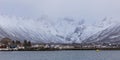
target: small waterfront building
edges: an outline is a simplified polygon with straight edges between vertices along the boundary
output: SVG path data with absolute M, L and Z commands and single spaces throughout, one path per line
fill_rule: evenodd
M 0 43 L 0 48 L 6 48 L 8 47 L 4 44 Z

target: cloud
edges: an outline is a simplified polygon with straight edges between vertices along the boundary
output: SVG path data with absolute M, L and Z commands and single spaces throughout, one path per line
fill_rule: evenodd
M 119 18 L 120 14 L 120 7 L 119 9 L 120 3 L 119 5 L 120 1 L 118 0 L 0 0 L 0 12 L 2 12 L 6 14 L 12 15 L 25 16 L 36 17 L 36 16 L 38 17 L 45 14 L 46 15 L 53 17 L 62 17 L 66 16 L 71 17 L 84 18 L 92 20 L 95 20 L 105 16 Z

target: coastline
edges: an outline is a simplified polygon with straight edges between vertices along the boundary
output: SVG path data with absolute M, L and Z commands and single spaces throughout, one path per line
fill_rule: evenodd
M 81 48 L 83 49 L 79 48 L 75 48 L 77 49 L 41 49 L 37 50 L 33 49 L 26 49 L 14 50 L 0 50 L 1 51 L 63 51 L 74 50 L 75 51 L 76 50 L 78 51 L 81 50 L 79 51 L 84 50 L 82 51 L 87 50 L 107 50 L 105 51 L 110 50 L 120 50 L 120 48 Z

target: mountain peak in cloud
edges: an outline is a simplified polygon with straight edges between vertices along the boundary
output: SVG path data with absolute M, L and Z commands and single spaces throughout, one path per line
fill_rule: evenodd
M 96 25 L 92 25 L 92 23 L 87 24 L 83 19 L 77 20 L 69 18 L 65 18 L 61 19 L 53 20 L 47 17 L 47 19 L 45 16 L 44 20 L 40 20 L 28 19 L 20 17 L 9 17 L 0 15 L 0 36 L 1 38 L 8 37 L 15 40 L 17 39 L 18 40 L 30 40 L 34 42 L 41 42 L 48 43 L 52 42 L 57 43 L 80 43 L 93 35 L 98 33 L 99 32 L 104 30 L 112 26 L 117 23 L 109 23 L 109 19 L 105 19 L 103 22 L 103 20 L 100 22 L 96 22 Z

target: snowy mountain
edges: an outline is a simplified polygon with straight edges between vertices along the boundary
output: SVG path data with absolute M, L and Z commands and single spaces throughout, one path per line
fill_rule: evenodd
M 120 40 L 120 24 L 116 24 L 112 26 L 96 34 L 95 34 L 84 41 L 85 42 L 91 43 L 94 42 L 98 42 L 111 43 L 117 43 L 118 42 L 119 44 Z
M 16 17 L 15 16 L 13 17 L 13 16 L 12 17 L 8 17 L 8 16 L 0 16 L 0 38 L 4 38 L 4 37 L 7 37 L 13 39 L 13 40 L 25 40 L 26 39 L 26 40 L 30 40 L 34 42 L 44 42 L 44 43 L 53 43 L 54 42 L 54 43 L 81 43 L 82 41 L 90 42 L 90 41 L 98 41 L 99 40 L 99 41 L 105 40 L 105 38 L 108 39 L 106 35 L 111 35 L 111 34 L 113 35 L 111 38 L 117 37 L 120 34 L 117 34 L 117 36 L 116 35 L 114 35 L 116 33 L 119 32 L 119 28 L 118 31 L 116 31 L 119 26 L 118 27 L 115 25 L 116 24 L 111 21 L 111 19 L 107 18 L 102 19 L 103 20 L 92 24 L 92 23 L 91 24 L 87 24 L 84 19 L 76 20 L 72 18 L 67 18 L 65 17 L 65 18 L 61 18 L 61 19 L 51 19 L 49 17 L 42 17 L 38 19 L 21 18 L 21 17 Z M 114 34 L 111 33 L 114 32 Z M 117 28 L 115 29 L 115 27 Z M 116 32 L 114 32 L 115 30 Z

